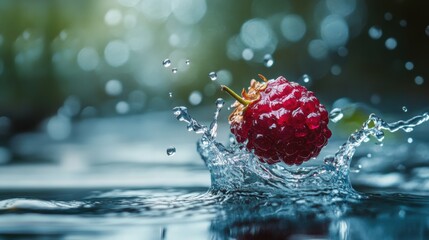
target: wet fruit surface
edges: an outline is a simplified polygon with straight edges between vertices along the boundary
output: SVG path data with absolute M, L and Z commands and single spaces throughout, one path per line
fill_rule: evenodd
M 320 151 L 326 144 L 331 135 L 331 131 L 326 127 L 329 121 L 328 117 L 328 113 L 325 108 L 314 95 L 315 94 L 297 83 L 290 82 L 281 76 L 276 79 L 260 83 L 252 79 L 248 92 L 242 91 L 243 99 L 245 103 L 237 101 L 234 105 L 236 108 L 230 117 L 231 131 L 236 137 L 237 141 L 241 143 L 245 143 L 248 150 L 253 151 L 258 156 L 260 160 L 271 164 L 283 161 L 287 164 L 292 165 L 298 165 L 318 155 Z

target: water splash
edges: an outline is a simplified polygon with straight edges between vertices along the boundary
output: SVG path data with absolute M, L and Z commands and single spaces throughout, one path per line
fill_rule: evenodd
M 302 167 L 293 167 L 280 163 L 272 165 L 260 162 L 254 154 L 246 150 L 244 145 L 237 143 L 232 136 L 228 147 L 216 141 L 217 119 L 224 104 L 223 99 L 217 99 L 216 104 L 216 110 L 210 128 L 202 125 L 189 115 L 186 107 L 176 107 L 172 110 L 177 119 L 187 123 L 187 129 L 203 135 L 197 145 L 197 150 L 211 173 L 211 191 L 227 193 L 264 193 L 296 196 L 297 194 L 303 196 L 328 195 L 333 198 L 338 197 L 342 199 L 354 199 L 362 197 L 351 188 L 349 177 L 350 171 L 357 172 L 361 167 L 350 169 L 350 162 L 357 148 L 363 143 L 368 141 L 371 136 L 380 142 L 384 140 L 384 131 L 393 132 L 400 130 L 410 132 L 415 127 L 429 120 L 428 113 L 416 116 L 408 120 L 389 123 L 372 113 L 367 120 L 363 123 L 362 127 L 352 134 L 333 156 L 324 157 L 324 163 L 318 166 Z

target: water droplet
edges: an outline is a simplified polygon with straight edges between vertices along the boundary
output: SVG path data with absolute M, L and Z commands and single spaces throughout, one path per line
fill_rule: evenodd
M 186 65 L 190 65 L 190 60 L 188 59 L 185 61 Z
M 382 37 L 383 31 L 377 26 L 372 26 L 368 31 L 368 33 L 371 38 L 375 40 L 380 39 Z
M 169 97 L 172 98 L 173 97 L 173 93 L 171 92 L 169 92 Z
M 340 66 L 338 65 L 333 65 L 331 68 L 331 74 L 337 76 L 341 74 L 342 70 Z
M 170 147 L 168 147 L 166 151 L 167 155 L 170 156 L 174 155 L 176 152 L 176 148 L 172 146 Z
M 187 124 L 187 129 L 190 133 L 193 129 L 193 125 L 191 124 L 190 124 L 188 126 Z
M 242 58 L 247 61 L 251 60 L 254 56 L 254 54 L 253 50 L 249 48 L 245 48 L 242 52 Z
M 172 68 L 172 73 L 175 74 L 179 71 L 178 70 L 177 68 Z
M 265 66 L 268 67 L 272 67 L 274 63 L 274 59 L 273 59 L 271 54 L 265 54 L 264 57 L 263 61 Z
M 414 68 L 414 66 L 413 62 L 409 61 L 408 60 L 405 64 L 405 68 L 410 71 Z
M 329 119 L 330 121 L 335 123 L 341 120 L 344 116 L 343 111 L 342 112 L 341 108 L 334 108 L 334 110 L 333 108 L 329 114 Z
M 401 19 L 399 23 L 401 27 L 406 27 L 407 25 L 407 21 L 403 19 L 402 20 Z
M 376 135 L 374 135 L 377 140 L 379 141 L 383 141 L 383 140 L 385 136 L 383 131 L 379 130 L 374 134 Z
M 122 88 L 123 90 L 122 84 L 119 80 L 113 79 L 111 80 L 110 80 L 106 83 L 105 88 L 106 93 L 111 96 L 116 96 L 122 93 Z
M 404 107 L 403 105 L 402 110 L 405 112 L 409 111 L 408 110 L 405 105 Z
M 392 13 L 388 12 L 387 11 L 384 15 L 385 20 L 387 21 L 391 21 L 393 18 L 393 17 Z
M 363 166 L 359 164 L 355 166 L 350 168 L 350 172 L 355 173 L 359 173 L 361 171 L 362 167 Z
M 216 107 L 218 108 L 222 108 L 223 107 L 225 102 L 222 98 L 218 98 L 216 101 Z
M 124 114 L 128 113 L 128 112 L 130 108 L 128 103 L 124 101 L 121 101 L 117 103 L 115 109 L 116 107 L 116 112 L 119 114 Z
M 121 40 L 114 40 L 109 42 L 106 46 L 104 50 L 104 57 L 106 61 L 110 66 L 114 67 L 118 67 L 124 65 L 129 60 L 130 56 L 130 52 L 129 45 L 123 41 Z
M 421 85 L 425 82 L 424 81 L 423 77 L 419 76 L 416 76 L 414 80 L 417 85 Z
M 429 25 L 428 25 L 425 30 L 426 35 L 429 36 Z
M 400 218 L 404 218 L 406 215 L 406 211 L 402 209 L 398 212 L 398 215 Z
M 122 12 L 117 9 L 112 9 L 108 10 L 104 17 L 104 20 L 107 25 L 113 26 L 119 24 L 122 19 Z
M 372 158 L 372 154 L 370 153 L 368 153 L 367 156 L 367 158 Z
M 209 76 L 209 78 L 213 81 L 217 80 L 217 76 L 216 72 L 210 72 L 208 76 Z
M 329 48 L 329 47 L 326 42 L 320 39 L 315 39 L 313 40 L 312 40 L 308 43 L 307 50 L 309 54 L 312 58 L 320 60 L 326 58 L 328 54 Z
M 335 161 L 335 156 L 328 156 L 324 158 L 324 163 L 328 165 L 330 165 L 334 163 Z
M 77 57 L 77 62 L 81 69 L 85 71 L 91 71 L 96 69 L 99 63 L 99 58 L 98 53 L 94 48 L 86 47 L 82 49 L 81 49 L 78 54 Z
M 394 50 L 397 46 L 397 42 L 395 38 L 391 37 L 387 39 L 386 38 L 385 45 L 388 50 Z
M 171 62 L 170 59 L 165 59 L 162 63 L 165 68 L 166 66 L 166 68 L 171 66 Z
M 407 140 L 407 142 L 411 144 L 413 142 L 413 138 L 409 137 Z
M 301 78 L 304 83 L 309 83 L 311 80 L 310 76 L 306 74 L 304 74 L 304 76 L 303 74 Z
M 189 101 L 192 105 L 196 105 L 200 104 L 202 100 L 202 96 L 201 92 L 197 91 L 193 91 L 189 96 L 188 101 L 189 99 Z
M 71 133 L 72 128 L 70 119 L 66 117 L 59 115 L 58 115 L 49 119 L 46 126 L 46 130 L 48 134 L 52 139 L 57 140 L 62 140 L 67 138 Z
M 414 129 L 411 127 L 407 127 L 409 128 L 404 128 L 404 131 L 407 132 L 412 132 Z

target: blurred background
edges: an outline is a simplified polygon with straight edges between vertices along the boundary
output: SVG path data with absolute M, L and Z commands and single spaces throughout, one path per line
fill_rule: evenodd
M 429 108 L 429 69 L 427 60 L 429 55 L 429 2 L 397 0 L 391 1 L 335 0 L 312 1 L 248 0 L 233 1 L 221 0 L 208 1 L 204 0 L 0 0 L 0 163 L 7 164 L 29 161 L 33 163 L 62 160 L 67 168 L 84 169 L 89 159 L 127 159 L 155 161 L 167 158 L 165 151 L 169 144 L 181 144 L 189 134 L 170 115 L 171 108 L 178 105 L 189 106 L 202 120 L 212 118 L 215 98 L 224 97 L 229 105 L 232 101 L 218 89 L 220 84 L 226 84 L 239 91 L 260 73 L 271 79 L 282 75 L 305 86 L 316 93 L 329 110 L 358 103 L 366 110 L 405 118 Z M 357 123 L 347 128 L 346 135 L 369 115 L 364 110 L 360 117 L 349 118 Z M 189 147 L 183 147 L 182 151 L 195 152 L 195 142 L 192 138 Z M 197 161 L 189 154 L 181 154 L 183 159 Z M 154 145 L 161 147 L 158 156 L 153 149 Z M 221 117 L 224 123 L 228 112 Z

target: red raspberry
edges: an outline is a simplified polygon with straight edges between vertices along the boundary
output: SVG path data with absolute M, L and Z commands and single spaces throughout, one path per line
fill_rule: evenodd
M 325 145 L 331 136 L 331 132 L 328 128 L 328 114 L 325 108 L 314 95 L 313 92 L 309 91 L 304 87 L 294 82 L 290 82 L 281 76 L 274 80 L 268 81 L 264 76 L 259 75 L 264 82 L 258 82 L 252 79 L 247 94 L 243 88 L 242 97 L 239 96 L 226 86 L 222 86 L 222 89 L 226 91 L 237 100 L 234 104 L 235 109 L 229 118 L 232 133 L 236 136 L 237 141 L 241 143 L 246 143 L 246 147 L 249 151 L 253 151 L 255 155 L 259 157 L 260 161 L 272 164 L 282 161 L 289 165 L 299 165 L 313 157 L 316 157 Z

